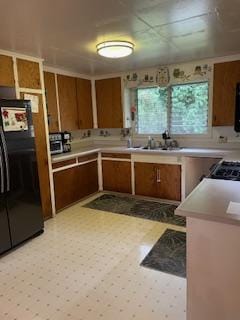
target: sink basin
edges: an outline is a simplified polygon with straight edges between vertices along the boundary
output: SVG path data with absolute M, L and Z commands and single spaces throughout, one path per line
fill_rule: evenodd
M 183 149 L 179 147 L 171 148 L 167 148 L 167 149 L 163 147 L 158 147 L 151 149 L 150 149 L 146 146 L 141 148 L 143 150 L 159 151 L 177 151 Z

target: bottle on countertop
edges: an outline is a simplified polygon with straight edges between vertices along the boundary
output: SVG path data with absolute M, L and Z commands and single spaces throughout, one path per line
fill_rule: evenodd
M 130 136 L 127 141 L 127 148 L 132 148 L 132 139 Z
M 150 135 L 148 138 L 148 144 L 147 145 L 148 149 L 155 149 L 156 145 L 154 138 L 150 138 L 152 137 Z
M 149 149 L 151 149 L 151 136 L 148 136 L 148 140 L 147 147 Z

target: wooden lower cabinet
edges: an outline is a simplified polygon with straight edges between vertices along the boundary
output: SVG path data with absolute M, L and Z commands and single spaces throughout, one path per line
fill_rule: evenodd
M 120 192 L 127 193 L 131 193 L 131 163 L 126 161 L 119 161 L 103 160 L 102 162 L 103 184 L 103 190 Z
M 55 202 L 57 211 L 72 204 L 76 202 L 82 198 L 98 191 L 98 174 L 97 159 L 96 161 L 90 162 L 86 164 L 59 171 L 54 173 Z
M 135 191 L 136 195 L 140 195 L 159 198 L 163 199 L 181 201 L 181 166 L 173 164 L 165 164 L 145 163 L 135 162 L 134 166 L 135 174 Z

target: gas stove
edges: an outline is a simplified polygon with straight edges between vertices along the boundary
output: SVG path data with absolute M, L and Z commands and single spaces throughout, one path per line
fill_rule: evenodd
M 209 178 L 215 179 L 232 180 L 236 181 L 240 181 L 240 161 L 223 161 L 221 162 L 215 166 L 211 173 L 210 172 Z

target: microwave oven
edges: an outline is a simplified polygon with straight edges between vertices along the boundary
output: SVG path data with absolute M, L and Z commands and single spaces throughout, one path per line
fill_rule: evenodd
M 49 134 L 50 150 L 51 155 L 58 154 L 65 152 L 70 152 L 71 150 L 71 133 L 64 131 L 66 132 L 61 132 L 51 133 Z
M 63 146 L 62 137 L 61 133 L 51 133 L 50 135 L 49 133 L 50 150 L 50 152 L 52 155 L 62 153 L 63 151 Z

